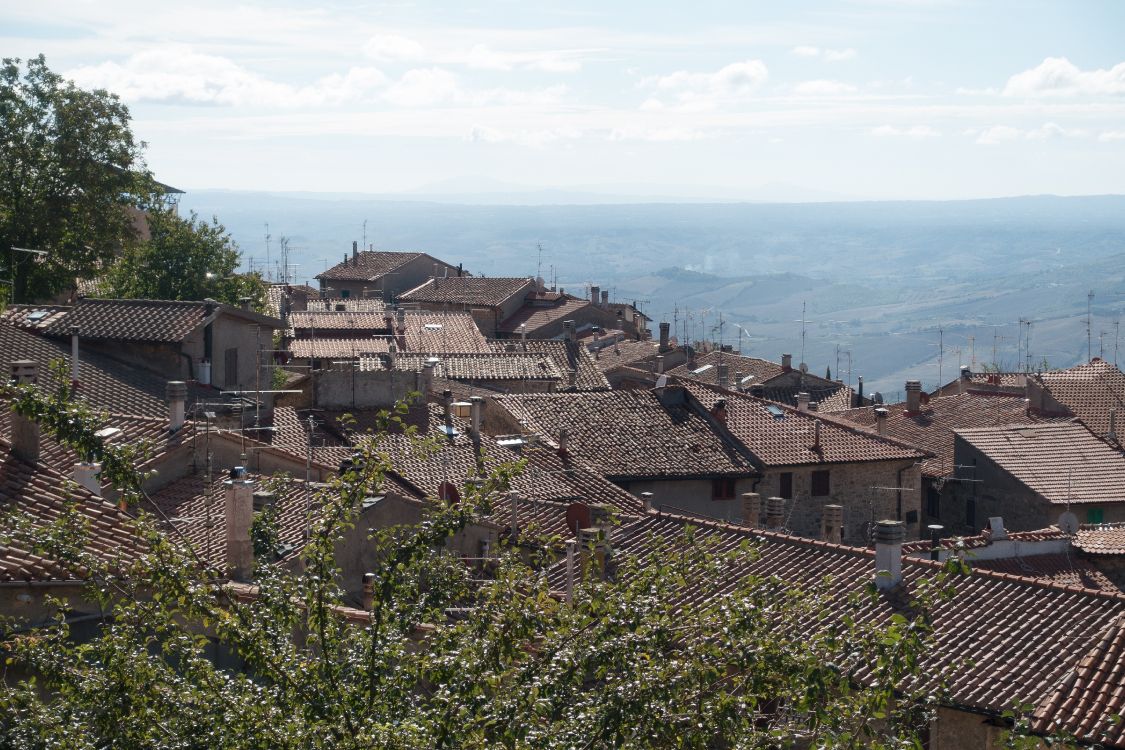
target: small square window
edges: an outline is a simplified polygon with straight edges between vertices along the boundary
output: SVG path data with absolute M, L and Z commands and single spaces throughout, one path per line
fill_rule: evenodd
M 821 497 L 830 495 L 830 472 L 827 470 L 812 471 L 811 478 L 811 495 L 815 497 Z
M 1086 512 L 1086 522 L 1090 524 L 1100 524 L 1104 523 L 1104 509 L 1100 507 L 1089 507 Z
M 731 478 L 725 478 L 723 479 L 715 479 L 712 483 L 712 500 L 730 500 L 735 498 L 735 480 Z
M 779 476 L 779 496 L 784 499 L 793 499 L 793 472 L 782 472 Z

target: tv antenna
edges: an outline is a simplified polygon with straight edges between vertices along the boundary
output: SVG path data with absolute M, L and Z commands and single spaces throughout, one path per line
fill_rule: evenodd
M 265 223 L 265 239 L 266 261 L 266 269 L 267 279 L 270 279 L 270 246 L 271 236 L 268 223 Z M 253 270 L 251 265 L 251 272 Z
M 541 242 L 537 243 L 538 258 L 536 278 L 538 279 L 541 278 L 542 258 L 543 252 L 543 248 Z
M 807 320 L 806 310 L 807 308 L 807 304 L 804 300 L 802 303 L 802 316 L 800 320 L 795 322 L 801 322 L 801 339 L 800 362 L 805 363 L 806 341 L 806 324 L 811 321 Z
M 1088 307 L 1086 327 L 1088 343 L 1088 362 L 1092 357 L 1092 330 L 1091 326 L 1092 314 L 1092 301 L 1095 295 L 1095 290 L 1090 290 L 1087 295 L 1088 299 Z

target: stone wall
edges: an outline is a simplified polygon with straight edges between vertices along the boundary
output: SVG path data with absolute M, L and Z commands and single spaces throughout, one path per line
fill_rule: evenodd
M 754 491 L 755 478 L 736 479 L 733 499 L 725 500 L 712 499 L 713 484 L 710 479 L 655 480 L 647 481 L 615 482 L 638 497 L 644 492 L 653 492 L 653 502 L 656 509 L 669 513 L 691 515 L 733 522 L 741 521 L 742 511 L 741 493 Z

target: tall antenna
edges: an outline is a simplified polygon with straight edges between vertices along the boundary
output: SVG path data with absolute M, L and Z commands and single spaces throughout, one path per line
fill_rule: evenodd
M 800 363 L 805 364 L 806 338 L 806 322 L 807 324 L 806 315 L 807 304 L 804 300 L 802 303 L 802 316 L 799 322 L 801 323 L 801 344 Z
M 975 371 L 976 367 L 975 350 L 975 335 L 968 336 L 968 340 L 970 347 L 970 365 L 971 369 Z
M 538 260 L 536 277 L 537 279 L 541 278 L 542 256 L 543 252 L 543 248 L 541 242 L 537 243 L 538 256 Z
M 1092 301 L 1095 295 L 1094 289 L 1088 292 L 1088 309 L 1086 326 L 1088 343 L 1088 362 L 1092 357 L 1092 332 L 1091 328 L 1092 312 Z
M 363 222 L 362 236 L 363 238 L 362 248 L 367 250 L 366 232 L 366 228 L 368 221 L 366 218 Z
M 943 367 L 943 356 L 944 352 L 943 337 L 943 327 L 939 326 L 939 365 L 938 388 L 945 384 L 942 377 Z
M 271 237 L 268 222 L 265 225 L 265 238 L 266 260 L 266 270 L 267 278 L 269 278 L 270 272 L 270 243 Z M 251 272 L 253 270 L 251 266 Z

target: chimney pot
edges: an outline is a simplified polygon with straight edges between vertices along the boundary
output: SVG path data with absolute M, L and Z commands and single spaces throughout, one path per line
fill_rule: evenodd
M 609 291 L 603 290 L 601 293 L 601 308 L 607 308 L 609 304 Z
M 710 412 L 711 416 L 719 422 L 725 425 L 727 422 L 728 415 L 727 402 L 725 399 L 719 399 L 715 403 Z
M 600 298 L 600 286 L 590 286 L 590 300 L 593 305 L 596 306 L 599 304 Z
M 885 436 L 887 432 L 887 420 L 889 412 L 885 407 L 879 407 L 874 410 L 877 432 L 881 436 Z
M 11 419 L 11 452 L 27 463 L 34 464 L 38 462 L 40 454 L 40 426 L 35 420 L 13 413 Z M 38 363 L 32 360 L 18 360 L 10 364 L 12 380 L 19 384 L 36 384 L 38 376 Z
M 650 513 L 655 510 L 654 503 L 654 493 L 646 491 L 640 493 L 642 500 L 644 509 L 646 513 Z
M 767 498 L 766 517 L 766 527 L 775 530 L 781 529 L 784 523 L 785 504 L 785 500 L 780 497 L 775 496 Z
M 789 353 L 783 353 L 781 365 L 784 371 L 789 371 L 792 369 L 792 355 Z
M 479 440 L 481 436 L 482 411 L 484 404 L 484 399 L 479 396 L 472 396 L 470 399 L 471 434 L 472 438 Z
M 944 530 L 944 526 L 940 524 L 931 524 L 926 527 L 930 533 L 930 559 L 937 562 L 940 558 L 940 549 L 939 547 L 942 536 Z
M 362 599 L 364 609 L 369 611 L 373 608 L 374 602 L 374 592 L 376 576 L 375 573 L 369 572 L 364 574 L 363 578 Z
M 570 433 L 568 428 L 561 428 L 558 433 L 558 453 L 565 456 L 568 452 L 569 440 Z
M 353 241 L 352 251 L 353 265 L 358 265 L 358 241 Z
M 843 506 L 836 504 L 830 504 L 824 506 L 822 518 L 822 539 L 827 542 L 841 544 L 842 537 L 843 515 Z
M 875 546 L 875 560 L 876 570 L 875 583 L 877 588 L 884 591 L 893 588 L 902 582 L 902 547 L 905 536 L 905 530 L 902 522 L 893 520 L 882 520 L 877 523 L 874 536 Z
M 670 322 L 659 322 L 659 352 L 663 353 L 670 350 Z
M 729 388 L 729 366 L 725 363 L 720 363 L 717 367 L 717 378 L 719 387 L 725 389 Z
M 759 493 L 752 492 L 742 493 L 742 525 L 753 527 L 758 527 L 761 522 L 761 497 Z
M 576 341 L 576 328 L 574 319 L 564 321 L 565 341 L 572 342 Z
M 166 385 L 166 397 L 169 407 L 169 429 L 174 432 L 183 427 L 185 420 L 185 406 L 187 395 L 187 386 L 185 381 L 168 381 Z
M 905 384 L 906 398 L 906 405 L 908 413 L 918 413 L 921 409 L 921 382 L 918 380 L 907 380 Z
M 797 409 L 801 412 L 809 412 L 809 406 L 810 396 L 808 392 L 803 391 L 798 393 L 797 400 Z
M 225 493 L 225 522 L 227 563 L 232 577 L 238 580 L 245 580 L 249 575 L 253 566 L 253 550 L 250 532 L 253 515 L 253 500 L 254 484 L 251 480 L 243 478 L 246 470 L 236 466 L 231 472 L 231 478 L 224 481 Z

